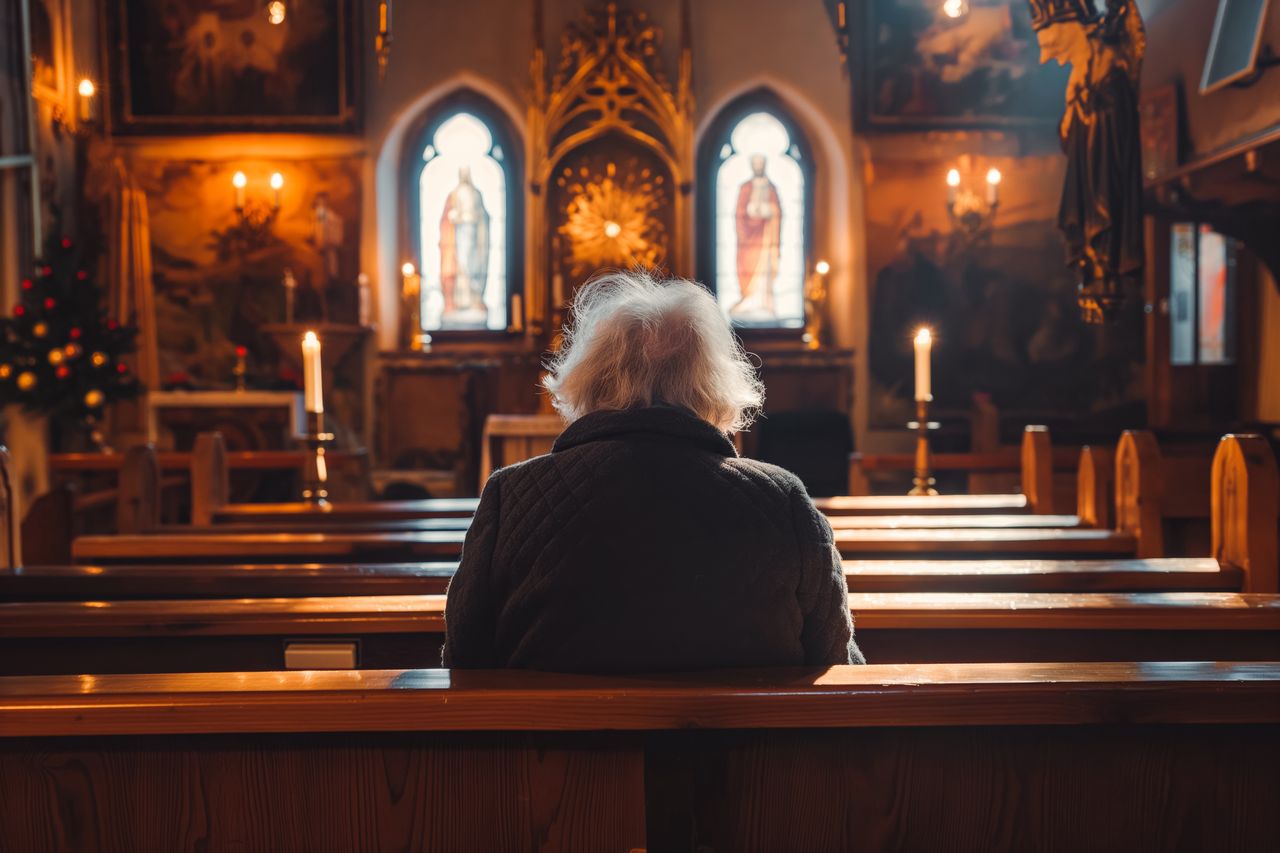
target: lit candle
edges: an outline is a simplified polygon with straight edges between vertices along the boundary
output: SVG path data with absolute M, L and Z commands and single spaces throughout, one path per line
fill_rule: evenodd
M 361 327 L 370 325 L 370 303 L 369 280 L 366 274 L 360 273 L 357 278 L 358 300 L 358 322 Z
M 921 327 L 914 338 L 915 358 L 915 401 L 928 401 L 932 400 L 931 389 L 931 349 L 932 343 L 930 330 L 926 327 Z
M 410 262 L 405 262 L 401 268 L 403 284 L 403 292 L 405 296 L 417 295 L 420 291 L 420 278 L 417 274 L 414 264 Z
M 96 93 L 96 86 L 90 78 L 84 78 L 79 81 L 78 90 L 79 120 L 86 123 L 93 119 L 94 100 Z
M 999 169 L 993 167 L 988 171 L 986 179 L 988 188 L 987 197 L 988 205 L 993 207 L 998 204 L 998 189 L 1002 179 L 1002 175 Z
M 323 413 L 322 377 L 321 358 L 321 344 L 314 331 L 307 331 L 302 340 L 303 369 L 304 383 L 304 408 L 309 413 Z
M 949 205 L 954 205 L 957 200 L 961 177 L 958 169 L 953 168 L 947 173 L 946 182 L 948 187 L 947 200 Z
M 830 266 L 828 262 L 824 260 L 821 260 L 816 263 L 815 268 L 816 273 L 820 276 L 826 276 L 830 270 Z
M 284 183 L 284 178 L 280 172 L 274 172 L 270 178 L 270 185 L 273 191 L 273 208 L 278 211 L 281 206 L 282 190 Z
M 245 206 L 245 189 L 247 185 L 247 178 L 244 172 L 238 171 L 233 174 L 232 182 L 234 189 L 234 202 L 236 211 L 242 211 Z

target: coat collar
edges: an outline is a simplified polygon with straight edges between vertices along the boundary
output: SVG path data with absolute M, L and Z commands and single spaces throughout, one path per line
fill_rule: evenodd
M 707 450 L 731 457 L 737 457 L 737 452 L 731 440 L 709 423 L 684 408 L 664 405 L 654 405 L 623 410 L 599 411 L 588 414 L 571 423 L 554 442 L 552 453 L 560 452 L 586 443 L 625 436 L 656 435 L 689 441 Z

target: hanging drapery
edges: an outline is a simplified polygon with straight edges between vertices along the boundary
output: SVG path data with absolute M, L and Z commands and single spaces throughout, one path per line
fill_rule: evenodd
M 123 321 L 135 323 L 138 329 L 135 373 L 149 391 L 159 388 L 159 364 L 148 208 L 147 198 L 120 158 L 114 162 L 114 178 L 110 201 L 108 260 L 109 300 L 112 313 Z M 116 407 L 115 432 L 143 432 L 146 426 L 146 395 L 136 404 L 123 403 Z

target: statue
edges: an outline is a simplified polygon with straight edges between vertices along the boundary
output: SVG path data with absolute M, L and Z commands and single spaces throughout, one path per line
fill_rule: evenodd
M 1092 0 L 1029 0 L 1043 64 L 1052 61 L 1072 67 L 1066 91 L 1066 108 L 1058 130 L 1068 163 L 1058 222 L 1068 247 L 1068 263 L 1079 275 L 1078 303 L 1086 322 L 1099 323 L 1113 318 L 1129 293 L 1138 290 L 1144 258 L 1141 150 L 1137 93 L 1146 37 L 1135 0 L 1110 0 L 1106 16 L 1099 15 Z
M 779 266 L 781 227 L 781 209 L 779 195 L 775 186 L 765 174 L 766 160 L 765 155 L 755 154 L 749 159 L 753 175 L 741 185 L 736 206 L 737 266 L 740 298 L 728 313 L 748 319 L 768 320 L 775 317 L 774 292 Z
M 470 167 L 464 166 L 459 169 L 457 186 L 448 194 L 440 222 L 440 277 L 444 303 L 443 325 L 448 327 L 467 326 L 483 328 L 486 324 L 487 310 L 483 298 L 488 276 L 489 242 L 489 217 L 482 195 L 473 182 Z

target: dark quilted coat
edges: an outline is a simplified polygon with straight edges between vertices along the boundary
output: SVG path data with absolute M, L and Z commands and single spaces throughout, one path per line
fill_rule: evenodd
M 731 442 L 710 424 L 679 408 L 655 407 L 589 414 L 566 428 L 549 454 L 499 470 L 489 479 L 465 542 L 461 564 L 448 590 L 445 665 L 460 668 L 506 667 L 575 672 L 648 672 L 718 668 L 862 663 L 863 659 L 853 639 L 843 574 L 829 525 L 813 505 L 798 478 L 778 467 L 738 457 Z

